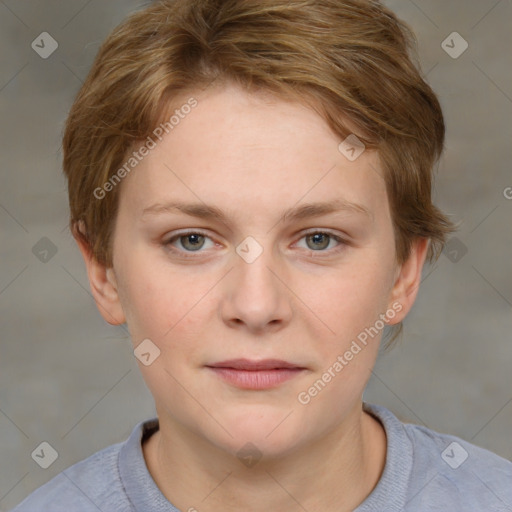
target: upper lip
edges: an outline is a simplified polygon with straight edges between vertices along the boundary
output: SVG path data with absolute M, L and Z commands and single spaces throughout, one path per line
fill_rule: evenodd
M 229 368 L 239 370 L 247 370 L 251 371 L 264 370 L 279 369 L 304 368 L 299 365 L 282 360 L 275 359 L 253 360 L 246 359 L 240 358 L 242 359 L 234 359 L 228 360 L 206 365 L 206 366 L 216 368 Z

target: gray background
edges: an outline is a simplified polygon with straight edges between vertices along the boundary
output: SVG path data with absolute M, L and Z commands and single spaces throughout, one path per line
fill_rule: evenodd
M 142 3 L 134 1 L 64 0 L 0 0 L 0 110 L 1 114 L 0 263 L 0 510 L 8 510 L 36 488 L 70 465 L 112 443 L 126 439 L 136 422 L 154 415 L 153 399 L 143 384 L 124 328 L 108 326 L 101 318 L 90 295 L 83 262 L 67 228 L 67 198 L 61 164 L 60 139 L 66 114 L 80 85 L 86 75 L 101 41 L 122 18 Z M 512 460 L 512 397 L 510 364 L 512 357 L 511 201 L 504 192 L 512 186 L 511 163 L 512 82 L 510 61 L 512 9 L 511 0 L 393 1 L 385 2 L 412 26 L 418 38 L 421 65 L 443 105 L 448 129 L 446 151 L 439 168 L 435 194 L 437 204 L 462 224 L 451 247 L 459 253 L 443 254 L 435 265 L 427 268 L 416 305 L 405 322 L 403 341 L 379 359 L 364 399 L 387 406 L 403 419 L 456 435 Z M 50 442 L 60 456 L 48 469 L 39 468 L 30 455 L 42 441 Z M 31 47 L 31 42 L 45 30 L 60 44 L 54 54 L 43 60 Z M 443 50 L 440 43 L 455 30 L 470 44 L 462 55 L 454 60 Z M 31 249 L 45 236 L 58 250 L 47 262 L 39 260 Z

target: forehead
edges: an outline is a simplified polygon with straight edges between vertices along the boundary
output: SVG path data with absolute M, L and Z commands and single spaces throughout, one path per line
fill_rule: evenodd
M 174 101 L 171 114 L 193 96 L 197 104 L 193 109 L 186 108 L 174 115 L 173 128 L 159 139 L 154 136 L 155 145 L 123 182 L 121 204 L 131 205 L 129 210 L 140 216 L 149 206 L 177 200 L 213 204 L 239 213 L 250 212 L 254 214 L 284 209 L 300 202 L 334 201 L 338 199 L 359 204 L 373 212 L 388 206 L 378 155 L 373 151 L 365 151 L 354 161 L 349 160 L 339 151 L 340 137 L 333 133 L 323 118 L 311 108 L 303 104 L 279 99 L 268 94 L 250 93 L 234 86 L 224 86 L 193 94 L 184 95 Z

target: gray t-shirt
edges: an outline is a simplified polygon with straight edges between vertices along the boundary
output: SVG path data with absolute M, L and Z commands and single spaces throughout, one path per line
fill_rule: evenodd
M 378 419 L 383 425 L 387 435 L 387 453 L 384 471 L 375 489 L 354 512 L 512 512 L 512 462 L 454 436 L 439 433 L 422 426 L 403 423 L 384 407 L 363 403 L 364 409 Z M 141 442 L 158 429 L 158 421 L 154 419 L 138 424 L 125 442 L 110 446 L 67 469 L 35 491 L 11 512 L 180 512 L 163 495 L 149 473 L 143 456 Z M 201 497 L 197 497 L 197 505 L 192 498 L 190 508 L 200 512 Z

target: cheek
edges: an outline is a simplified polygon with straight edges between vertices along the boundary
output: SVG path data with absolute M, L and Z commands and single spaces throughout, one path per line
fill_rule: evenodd
M 384 325 L 378 316 L 387 312 L 386 303 L 383 299 L 389 286 L 389 278 L 381 267 L 363 265 L 359 268 L 353 267 L 350 272 L 340 273 L 339 279 L 330 279 L 322 289 L 310 294 L 311 307 L 335 333 L 327 331 L 320 322 L 315 322 L 317 332 L 310 333 L 310 339 L 315 340 L 311 351 L 317 355 L 318 365 L 315 372 L 300 390 L 296 398 L 301 407 L 305 406 L 312 416 L 324 417 L 326 410 L 332 411 L 327 421 L 330 425 L 340 421 L 344 412 L 352 409 L 361 396 L 374 366 Z
M 169 267 L 154 265 L 134 265 L 132 270 L 124 274 L 132 276 L 125 283 L 125 302 L 129 311 L 128 322 L 134 343 L 148 337 L 162 349 L 175 345 L 178 350 L 184 346 L 191 348 L 200 338 L 200 327 L 206 321 L 204 317 L 209 300 L 209 292 L 216 281 L 216 276 L 210 275 L 197 276 L 185 269 L 179 272 Z
M 342 267 L 323 276 L 310 277 L 297 283 L 296 291 L 298 295 L 308 307 L 310 311 L 315 313 L 322 322 L 317 322 L 319 329 L 323 328 L 327 337 L 336 338 L 341 340 L 351 338 L 356 335 L 370 323 L 374 323 L 381 313 L 385 313 L 387 306 L 387 299 L 391 284 L 390 271 L 378 258 L 367 258 L 366 262 L 362 256 L 358 262 Z
M 201 300 L 212 285 L 204 282 L 199 286 L 194 286 L 184 273 L 176 274 L 164 269 L 153 268 L 134 274 L 127 284 L 126 292 L 129 297 L 130 318 L 129 324 L 132 341 L 134 348 L 143 340 L 148 338 L 159 348 L 160 354 L 151 365 L 145 366 L 139 363 L 139 367 L 146 383 L 152 392 L 153 396 L 163 400 L 171 406 L 179 409 L 181 403 L 188 403 L 187 393 L 183 391 L 179 383 L 188 382 L 187 389 L 196 395 L 195 384 L 188 381 L 190 370 L 197 365 L 204 342 L 204 331 L 200 331 L 208 321 L 205 317 L 208 304 L 206 299 Z M 167 394 L 170 389 L 174 390 L 168 397 Z

